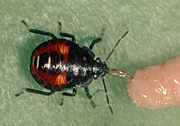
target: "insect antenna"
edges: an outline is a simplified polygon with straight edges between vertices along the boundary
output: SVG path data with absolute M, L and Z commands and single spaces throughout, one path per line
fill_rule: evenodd
M 122 77 L 133 78 L 133 76 L 126 72 L 121 70 L 115 69 L 113 69 L 109 68 L 108 71 L 109 74 Z M 127 35 L 129 31 L 126 31 L 117 42 L 114 47 L 109 54 L 104 62 L 107 62 L 110 57 L 119 43 L 121 40 L 123 38 Z
M 134 77 L 129 74 L 121 70 L 108 68 L 108 73 L 116 76 L 125 77 L 132 78 Z M 127 35 L 129 31 L 126 31 L 117 42 L 114 47 L 109 54 L 104 62 L 104 63 L 107 62 L 110 57 L 119 43 L 121 40 L 123 38 Z M 113 110 L 109 102 L 109 100 L 106 87 L 105 82 L 103 77 L 102 75 L 102 79 L 103 83 L 106 96 L 107 103 L 112 114 L 113 114 Z
M 105 83 L 103 76 L 102 79 L 105 91 L 106 97 L 107 102 L 110 110 L 113 115 L 113 110 L 111 106 L 110 107 L 109 99 L 107 93 L 107 91 Z
M 116 44 L 110 53 L 107 57 L 105 61 L 103 62 L 107 62 L 107 61 L 114 51 L 117 46 L 121 40 L 123 38 L 127 35 L 129 31 L 126 31 L 117 42 Z

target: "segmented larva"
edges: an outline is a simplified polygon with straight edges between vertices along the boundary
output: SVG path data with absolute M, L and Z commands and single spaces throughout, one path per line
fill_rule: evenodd
M 138 70 L 135 75 L 133 79 L 130 80 L 128 85 L 127 86 L 129 95 L 132 99 L 132 103 L 136 103 L 136 105 L 142 108 L 146 108 L 157 109 L 164 108 L 172 106 L 180 106 L 180 57 L 178 57 L 171 60 L 169 60 L 163 65 L 159 65 L 148 67 L 144 70 Z

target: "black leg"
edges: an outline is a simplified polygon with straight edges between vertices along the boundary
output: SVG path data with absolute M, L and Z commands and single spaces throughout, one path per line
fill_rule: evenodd
M 90 101 L 90 102 L 94 109 L 96 106 L 93 101 L 92 98 L 92 96 L 89 92 L 89 91 L 88 87 L 84 87 L 86 94 L 86 95 Z
M 30 32 L 43 35 L 49 36 L 53 38 L 53 39 L 57 39 L 58 38 L 51 33 L 47 32 L 34 29 L 30 29 L 30 28 L 27 23 L 23 20 L 20 22 L 23 23 Z
M 26 89 L 19 93 L 15 95 L 17 97 L 21 95 L 25 92 L 27 91 L 28 92 L 42 95 L 49 96 L 55 93 L 55 91 L 45 92 L 37 90 L 26 88 Z
M 60 105 L 63 105 L 63 102 L 64 96 L 68 96 L 73 97 L 77 94 L 76 88 L 73 88 L 73 93 L 71 94 L 72 93 L 63 92 L 61 97 L 61 101 Z
M 99 38 L 96 39 L 92 41 L 92 42 L 89 47 L 91 49 L 95 46 L 93 45 L 102 41 L 102 38 L 104 33 L 105 27 L 104 29 L 103 27 L 102 32 Z
M 76 43 L 76 40 L 74 35 L 66 33 L 62 33 L 62 28 L 61 30 L 62 25 L 61 27 L 61 22 L 59 22 L 59 27 L 60 35 L 64 37 L 68 37 L 72 39 L 72 41 Z

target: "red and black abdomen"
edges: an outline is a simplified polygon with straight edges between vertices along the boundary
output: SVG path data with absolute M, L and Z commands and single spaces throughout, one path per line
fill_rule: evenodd
M 41 44 L 35 48 L 32 54 L 31 58 L 30 71 L 35 81 L 45 88 L 50 90 L 57 91 L 61 91 L 73 88 L 75 86 L 82 85 L 86 84 L 86 85 L 92 82 L 92 63 L 94 56 L 94 55 L 91 50 L 90 50 L 86 47 L 81 47 L 77 44 L 69 40 L 63 39 L 52 39 Z
M 30 71 L 34 79 L 42 86 L 50 90 L 59 91 L 63 90 L 63 89 L 67 88 L 66 81 L 67 81 L 66 76 L 67 72 L 66 68 L 67 68 L 68 57 L 70 46 L 67 46 L 66 43 L 69 40 L 63 39 L 54 39 L 43 43 L 36 47 L 33 52 L 31 58 Z

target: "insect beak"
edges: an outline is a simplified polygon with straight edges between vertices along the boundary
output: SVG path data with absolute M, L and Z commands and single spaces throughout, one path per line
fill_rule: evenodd
M 109 68 L 108 73 L 113 75 L 122 77 L 133 78 L 133 76 L 126 72 L 121 70 L 115 69 L 113 69 Z

